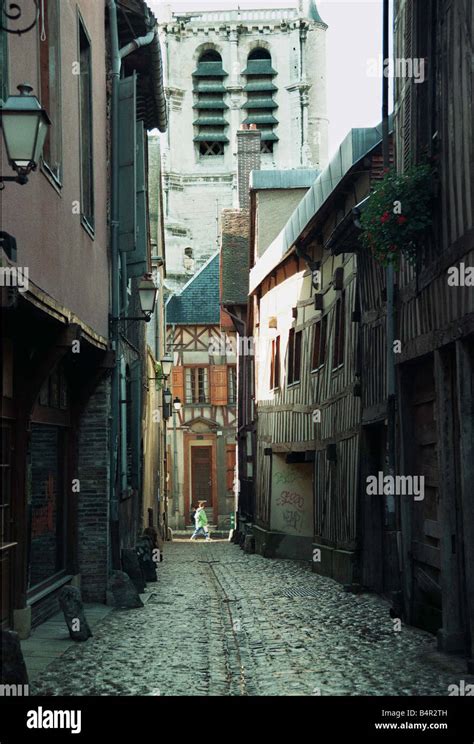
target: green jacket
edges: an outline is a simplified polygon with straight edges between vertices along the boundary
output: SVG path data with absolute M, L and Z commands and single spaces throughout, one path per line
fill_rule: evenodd
M 198 508 L 197 512 L 196 513 L 196 525 L 199 529 L 199 527 L 203 527 L 208 524 L 208 521 L 206 513 L 204 509 L 205 508 Z

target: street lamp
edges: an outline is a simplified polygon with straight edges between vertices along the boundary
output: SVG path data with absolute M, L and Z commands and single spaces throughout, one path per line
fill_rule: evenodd
M 178 412 L 177 413 L 181 410 L 182 406 L 181 400 L 177 397 L 175 397 L 175 399 L 173 401 L 173 405 L 174 411 Z
M 1 123 L 8 160 L 11 168 L 17 172 L 17 176 L 0 176 L 0 183 L 7 182 L 15 182 L 23 185 L 27 183 L 29 174 L 36 169 L 51 122 L 46 111 L 35 96 L 31 95 L 33 88 L 25 83 L 18 86 L 19 95 L 9 96 L 5 103 L 0 103 L 0 111 Z
M 173 359 L 170 354 L 166 354 L 161 360 L 161 366 L 162 376 L 165 378 L 169 377 L 173 364 Z
M 166 421 L 170 418 L 170 412 L 172 400 L 172 393 L 168 388 L 163 391 L 163 416 Z
M 138 317 L 124 316 L 114 317 L 110 319 L 113 321 L 118 321 L 122 320 L 133 321 L 141 321 L 150 322 L 155 309 L 158 290 L 151 274 L 145 274 L 139 282 L 138 289 L 140 304 L 143 315 Z
M 138 287 L 141 309 L 149 321 L 154 312 L 156 303 L 158 289 L 151 274 L 145 274 L 142 278 Z

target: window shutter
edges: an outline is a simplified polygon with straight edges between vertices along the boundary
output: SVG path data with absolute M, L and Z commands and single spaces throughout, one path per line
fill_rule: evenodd
M 233 490 L 235 473 L 236 455 L 236 445 L 226 445 L 226 488 L 231 491 Z
M 227 397 L 227 365 L 216 365 L 210 367 L 210 380 L 211 402 L 214 405 L 227 405 L 228 398 Z
M 137 147 L 136 170 L 136 238 L 135 249 L 127 254 L 127 272 L 129 277 L 140 277 L 148 271 L 148 221 L 146 171 L 145 152 L 146 136 L 143 123 L 142 121 L 136 123 L 136 143 Z
M 141 414 L 142 408 L 141 364 L 138 360 L 131 365 L 131 420 L 130 424 L 131 438 L 130 444 L 131 452 L 131 486 L 139 492 L 141 488 L 141 460 L 142 418 Z
M 172 368 L 172 392 L 174 397 L 178 397 L 184 403 L 184 366 L 177 366 Z
M 136 194 L 137 188 L 136 175 L 136 75 L 131 76 L 119 81 L 119 251 L 135 251 L 136 237 Z

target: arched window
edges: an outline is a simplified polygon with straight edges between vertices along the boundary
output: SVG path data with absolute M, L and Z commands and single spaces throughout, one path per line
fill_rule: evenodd
M 277 73 L 273 68 L 270 54 L 266 49 L 258 48 L 251 51 L 247 59 L 247 66 L 243 73 L 246 77 L 245 90 L 247 94 L 247 99 L 243 107 L 248 111 L 243 123 L 250 124 L 255 124 L 262 134 L 261 139 L 261 149 L 263 153 L 273 152 L 273 147 L 278 138 L 274 130 L 278 123 L 275 113 L 278 105 L 274 98 L 274 94 L 278 87 L 273 82 Z
M 196 128 L 194 140 L 198 147 L 199 155 L 205 157 L 223 155 L 225 144 L 229 142 L 225 132 L 228 125 L 223 112 L 229 107 L 223 102 L 226 91 L 223 81 L 227 74 L 223 69 L 222 58 L 216 50 L 207 50 L 200 56 L 197 68 L 193 74 L 195 99 L 194 105 L 197 115 L 193 123 Z

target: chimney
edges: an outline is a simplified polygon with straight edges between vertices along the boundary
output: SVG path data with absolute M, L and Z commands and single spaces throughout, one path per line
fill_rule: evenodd
M 260 146 L 261 148 L 261 133 L 257 128 L 256 124 L 247 125 L 243 124 L 241 129 L 237 131 L 237 173 L 238 187 L 239 209 L 248 209 L 250 204 L 249 195 L 249 177 L 251 171 L 260 169 L 261 165 Z

